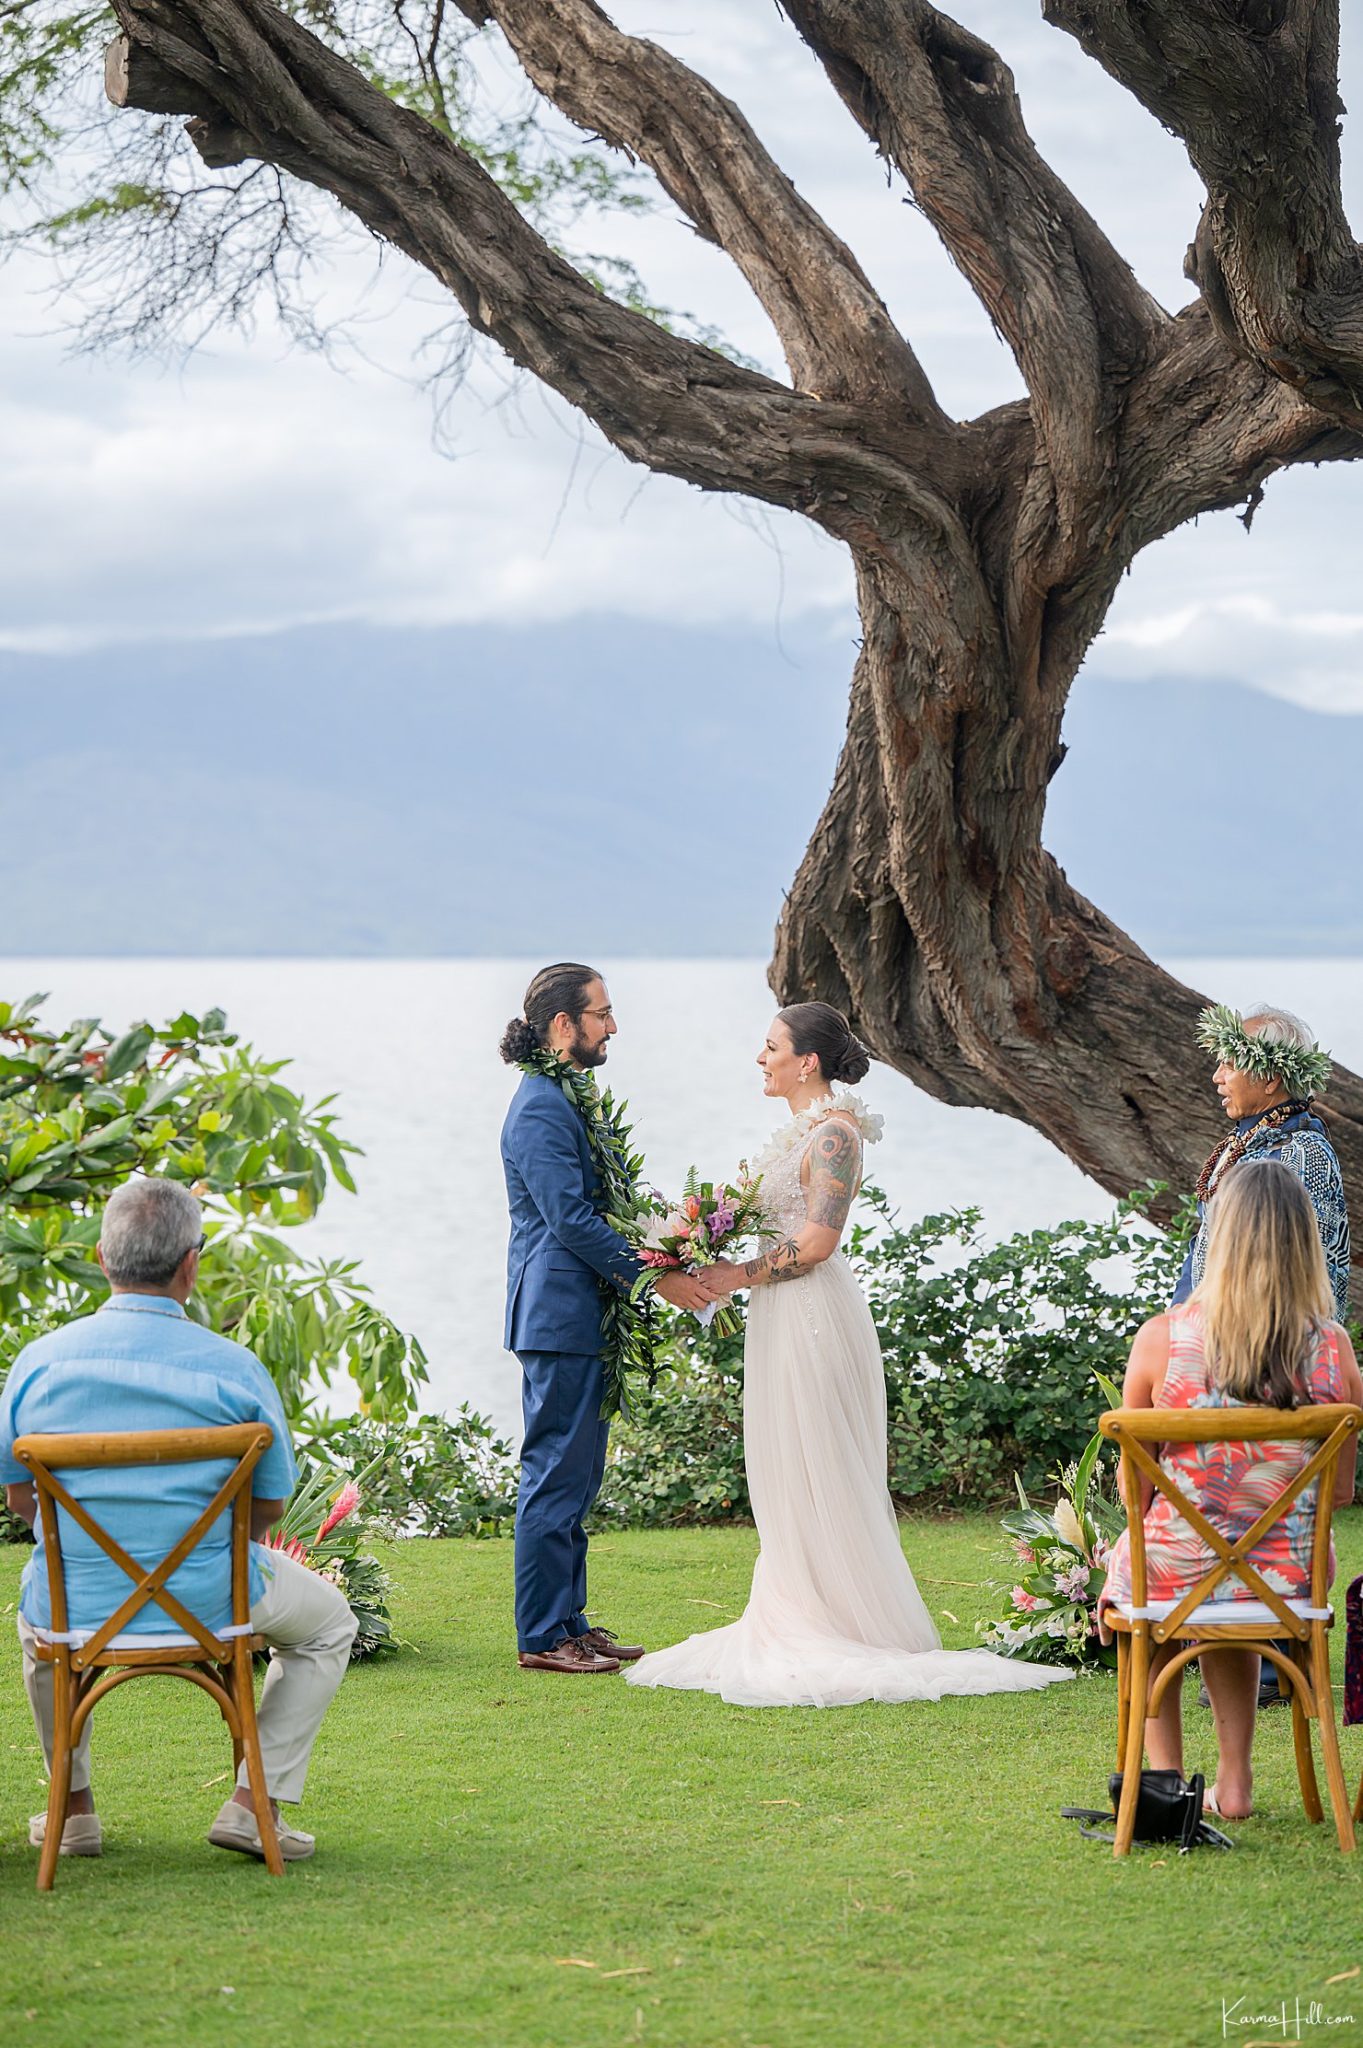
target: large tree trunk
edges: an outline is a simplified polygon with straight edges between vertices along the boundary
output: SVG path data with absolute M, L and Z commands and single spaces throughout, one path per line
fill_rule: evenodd
M 1205 1057 L 1194 1052 L 1196 1018 L 1207 998 L 1172 978 L 1071 885 L 1038 839 L 1046 786 L 1062 755 L 1055 711 L 1019 715 L 1019 686 L 1000 659 L 993 622 L 973 615 L 979 592 L 959 591 L 950 607 L 927 609 L 915 589 L 862 562 L 859 575 L 863 640 L 854 680 L 847 737 L 831 794 L 781 915 L 772 970 L 772 986 L 783 1003 L 817 996 L 846 1010 L 874 1050 L 943 1102 L 995 1109 L 1031 1123 L 1109 1191 L 1122 1196 L 1152 1179 L 1168 1185 L 1152 1212 L 1165 1219 L 1188 1192 L 1200 1161 L 1226 1130 Z M 1338 1067 L 1325 1113 L 1350 1186 L 1363 1189 L 1363 1085 Z
M 854 255 L 790 185 L 738 109 L 669 52 L 620 32 L 593 0 L 458 0 L 465 15 L 499 25 L 535 85 L 578 124 L 649 165 L 698 232 L 728 252 L 764 305 L 786 352 L 789 386 L 739 366 L 612 303 L 544 242 L 466 150 L 383 92 L 273 0 L 113 0 L 126 39 L 108 72 L 119 103 L 196 114 L 189 131 L 209 162 L 254 156 L 314 184 L 433 273 L 513 360 L 582 408 L 627 456 L 708 489 L 740 491 L 818 520 L 856 559 L 864 635 L 837 781 L 783 912 L 771 976 L 781 998 L 820 995 L 845 1006 L 878 1053 L 946 1102 L 986 1106 L 1028 1121 L 1116 1194 L 1156 1177 L 1183 1196 L 1223 1125 L 1193 1033 L 1200 997 L 1167 976 L 1067 882 L 1040 844 L 1046 792 L 1060 758 L 1065 698 L 1124 572 L 1141 548 L 1201 512 L 1245 502 L 1277 468 L 1360 454 L 1363 274 L 1338 194 L 1336 10 L 1324 0 L 1045 0 L 1045 10 L 1185 138 L 1210 195 L 1192 264 L 1206 296 L 1173 318 L 1156 304 L 1030 141 L 1007 68 L 989 47 L 925 0 L 783 0 L 783 8 L 878 151 L 901 173 L 1017 360 L 1029 398 L 969 423 L 951 421 Z M 1363 1192 L 1363 1083 L 1336 1069 L 1328 1109 L 1348 1185 Z

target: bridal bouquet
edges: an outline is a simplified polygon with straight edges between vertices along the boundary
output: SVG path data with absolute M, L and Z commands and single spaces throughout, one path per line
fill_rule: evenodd
M 681 1200 L 674 1204 L 656 1190 L 643 1194 L 632 1214 L 609 1218 L 647 1267 L 657 1270 L 682 1268 L 695 1275 L 759 1230 L 759 1177 L 751 1177 L 744 1162 L 736 1184 L 700 1181 L 693 1169 L 689 1170 Z M 741 1327 L 731 1303 L 717 1303 L 698 1313 L 698 1319 L 724 1335 Z M 636 1283 L 631 1295 L 636 1299 L 651 1283 L 647 1272 Z

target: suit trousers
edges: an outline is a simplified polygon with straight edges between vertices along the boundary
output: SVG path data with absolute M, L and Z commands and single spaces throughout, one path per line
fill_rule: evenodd
M 358 1624 L 341 1590 L 284 1552 L 272 1552 L 264 1566 L 270 1576 L 250 1615 L 253 1629 L 268 1639 L 272 1652 L 256 1714 L 267 1789 L 272 1798 L 294 1804 L 301 1799 L 310 1756 L 322 1719 L 344 1676 Z M 54 1715 L 53 1667 L 36 1659 L 34 1631 L 21 1615 L 18 1622 L 25 1683 L 46 1762 L 50 1769 Z M 93 1713 L 86 1721 L 72 1759 L 71 1790 L 88 1789 Z M 244 1761 L 236 1782 L 249 1788 Z
M 524 1430 L 515 1535 L 516 1623 L 519 1649 L 532 1652 L 548 1650 L 566 1637 L 587 1633 L 586 1590 L 587 1537 L 583 1523 L 600 1489 L 610 1428 L 600 1417 L 604 1374 L 600 1354 L 527 1351 L 517 1354 L 522 1369 Z

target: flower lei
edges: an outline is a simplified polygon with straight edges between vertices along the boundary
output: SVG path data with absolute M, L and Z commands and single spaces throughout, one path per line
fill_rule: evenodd
M 860 1097 L 845 1087 L 838 1087 L 829 1098 L 820 1099 L 805 1110 L 797 1113 L 775 1131 L 751 1166 L 751 1174 L 756 1178 L 771 1170 L 820 1122 L 835 1111 L 850 1116 L 855 1122 L 864 1142 L 873 1144 L 880 1141 L 884 1127 L 884 1117 L 868 1110 Z
M 1219 1060 L 1260 1082 L 1281 1081 L 1293 1098 L 1308 1099 L 1325 1087 L 1332 1067 L 1331 1056 L 1316 1043 L 1309 1048 L 1287 1044 L 1245 1031 L 1242 1015 L 1224 1003 L 1207 1006 L 1200 1015 L 1197 1034 L 1199 1044 Z
M 632 1127 L 624 1121 L 625 1106 L 599 1090 L 593 1076 L 545 1048 L 516 1063 L 525 1074 L 539 1074 L 558 1086 L 583 1123 L 598 1182 L 593 1204 L 604 1216 L 628 1214 L 637 1204 L 637 1190 L 644 1166 L 643 1157 L 629 1147 Z M 600 1278 L 602 1305 L 603 1419 L 629 1410 L 629 1374 L 643 1373 L 651 1389 L 655 1376 L 653 1319 L 649 1295 L 635 1301 Z

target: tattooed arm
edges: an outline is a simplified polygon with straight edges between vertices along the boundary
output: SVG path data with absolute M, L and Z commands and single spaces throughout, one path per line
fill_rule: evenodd
M 861 1177 L 861 1141 L 856 1129 L 839 1117 L 830 1115 L 817 1129 L 807 1155 L 806 1220 L 801 1228 L 740 1265 L 722 1260 L 706 1271 L 707 1282 L 728 1291 L 797 1279 L 831 1256 L 838 1247 Z

